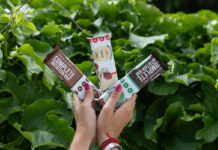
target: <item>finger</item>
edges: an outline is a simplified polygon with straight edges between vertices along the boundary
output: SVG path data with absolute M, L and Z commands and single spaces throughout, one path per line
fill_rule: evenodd
M 126 101 L 123 105 L 128 105 L 125 107 L 128 107 L 133 110 L 134 109 L 137 97 L 137 94 L 134 95 Z
M 94 94 L 91 86 L 87 83 L 85 83 L 84 87 L 85 85 L 85 95 L 84 102 L 86 103 L 90 103 L 91 105 L 93 98 L 94 100 Z
M 78 96 L 79 95 L 73 94 L 73 106 L 74 110 L 77 110 L 79 107 L 81 103 L 81 101 Z
M 136 94 L 134 95 L 119 107 L 116 111 L 117 112 L 115 112 L 118 118 L 122 118 L 123 116 L 127 116 L 127 121 L 132 118 L 133 111 L 134 109 L 137 96 Z
M 122 87 L 120 84 L 118 84 L 112 93 L 108 101 L 104 106 L 110 108 L 111 108 L 112 111 L 114 111 L 114 109 L 116 105 L 116 104 L 118 101 L 121 95 Z

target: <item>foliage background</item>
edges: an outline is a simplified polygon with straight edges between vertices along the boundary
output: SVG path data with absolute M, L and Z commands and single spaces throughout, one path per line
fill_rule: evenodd
M 216 150 L 218 146 L 218 69 L 218 16 L 215 12 L 208 10 L 203 10 L 190 14 L 181 12 L 173 13 L 164 13 L 155 6 L 139 0 L 83 0 L 56 0 L 69 11 L 79 24 L 89 32 L 97 34 L 112 32 L 112 45 L 117 68 L 119 73 L 119 78 L 123 77 L 129 70 L 149 55 L 149 50 L 154 50 L 169 67 L 169 71 L 150 84 L 139 93 L 133 119 L 122 133 L 121 138 L 123 149 L 135 150 Z M 0 34 L 0 149 L 13 150 L 20 150 L 31 149 L 44 150 L 67 149 L 73 137 L 75 129 L 75 123 L 72 111 L 72 93 L 42 62 L 44 58 L 56 45 L 60 45 L 65 54 L 97 85 L 97 81 L 93 65 L 91 52 L 87 37 L 84 33 L 80 32 L 67 16 L 60 8 L 46 0 L 34 0 L 16 13 L 16 9 L 25 1 L 18 0 L 0 0 L 0 30 L 10 22 L 10 27 Z

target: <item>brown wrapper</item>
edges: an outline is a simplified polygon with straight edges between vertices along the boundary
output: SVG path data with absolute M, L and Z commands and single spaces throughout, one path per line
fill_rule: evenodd
M 94 92 L 94 97 L 97 98 L 100 96 L 100 92 L 99 91 L 87 78 L 70 60 L 69 58 L 65 56 L 65 54 L 61 51 L 59 46 L 56 46 L 54 50 L 49 54 L 48 54 L 44 60 L 44 63 L 55 72 L 64 83 L 75 93 L 81 98 L 79 99 L 84 99 L 85 95 L 85 90 L 84 85 L 86 82 L 90 84 L 91 85 Z
M 153 80 L 158 76 L 168 70 L 168 67 L 162 63 L 159 57 L 152 51 L 151 52 L 151 58 L 148 59 L 147 62 L 140 64 L 133 69 L 128 73 L 131 78 L 137 85 L 140 89 L 147 85 L 149 83 Z
M 82 77 L 83 73 L 79 71 L 75 65 L 68 59 L 62 51 L 61 51 L 59 46 L 56 46 L 52 53 L 48 54 L 44 60 L 44 63 L 50 67 L 59 77 L 62 81 L 63 80 L 66 85 L 70 88 L 72 88 L 78 80 Z

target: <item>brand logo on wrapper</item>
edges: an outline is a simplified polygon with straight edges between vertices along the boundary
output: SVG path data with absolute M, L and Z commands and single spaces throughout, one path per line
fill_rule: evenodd
M 64 63 L 60 57 L 61 56 L 55 56 L 53 60 L 51 61 L 51 65 L 58 71 L 60 72 L 61 76 L 63 76 L 65 80 L 66 79 L 68 81 L 72 79 L 73 77 L 74 75 L 75 77 L 75 72 L 71 69 Z
M 94 97 L 97 98 L 100 96 L 100 92 L 99 91 L 87 78 L 70 60 L 71 59 L 68 59 L 60 49 L 57 45 L 56 47 L 52 53 L 48 54 L 45 59 L 44 62 L 46 64 L 59 76 L 72 91 L 78 95 L 80 99 L 84 99 L 85 95 L 85 91 L 84 84 L 87 82 L 91 85 L 94 93 Z

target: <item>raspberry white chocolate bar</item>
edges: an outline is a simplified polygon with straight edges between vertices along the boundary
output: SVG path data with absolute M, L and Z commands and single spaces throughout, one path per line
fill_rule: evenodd
M 69 58 L 65 56 L 65 54 L 61 51 L 59 46 L 56 46 L 54 50 L 49 54 L 48 54 L 44 60 L 44 63 L 48 66 L 58 75 L 60 79 L 64 81 L 64 82 L 72 91 L 78 95 L 80 99 L 84 99 L 85 97 L 85 90 L 84 85 L 86 82 L 90 84 L 91 85 L 94 92 L 95 99 L 96 97 L 97 99 L 100 95 L 100 93 L 99 91 L 87 78 L 70 60 Z
M 117 106 L 121 105 L 122 103 L 131 97 L 136 93 L 138 92 L 149 83 L 159 76 L 161 74 L 168 70 L 167 66 L 163 64 L 157 55 L 152 51 L 151 50 L 151 54 L 144 60 L 133 69 L 125 76 L 120 80 L 117 82 L 110 88 L 105 92 L 103 93 L 99 99 L 101 102 L 102 103 L 106 103 L 108 100 L 111 93 L 118 84 L 121 84 L 122 86 L 122 93 L 120 98 L 117 104 Z
M 114 60 L 113 53 L 110 40 L 110 34 L 107 34 L 107 35 L 95 37 L 93 38 L 88 38 L 90 43 L 93 55 L 93 59 L 95 64 L 96 73 L 98 77 L 98 82 L 101 90 L 104 91 L 106 90 L 119 80 L 117 74 Z

